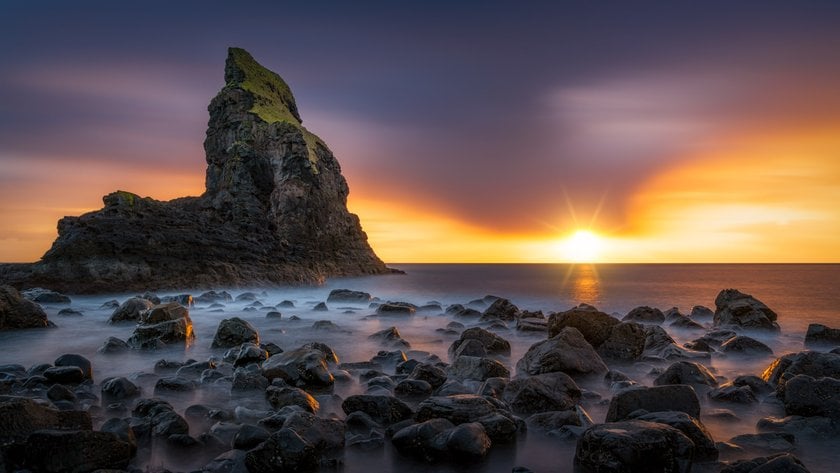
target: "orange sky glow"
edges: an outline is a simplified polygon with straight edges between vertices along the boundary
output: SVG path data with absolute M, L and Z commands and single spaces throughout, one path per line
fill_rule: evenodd
M 564 243 L 578 229 L 588 229 L 599 235 L 598 262 L 840 262 L 840 245 L 836 245 L 840 222 L 840 125 L 812 129 L 728 139 L 709 154 L 700 154 L 658 171 L 639 185 L 629 198 L 623 221 L 605 221 L 597 216 L 576 214 L 573 220 L 566 202 L 557 202 L 557 215 L 545 215 L 546 224 L 534 226 L 533 232 L 504 232 L 473 225 L 412 199 L 366 192 L 374 186 L 351 185 L 350 210 L 358 213 L 374 249 L 387 262 L 519 262 L 540 263 L 569 262 L 573 259 Z M 0 189 L 0 220 L 6 222 L 6 232 L 0 243 L 0 261 L 35 261 L 48 249 L 56 234 L 55 223 L 63 215 L 76 215 L 101 207 L 100 196 L 117 189 L 138 191 L 161 200 L 201 193 L 204 178 L 200 172 L 170 171 L 162 173 L 149 168 L 126 169 L 120 166 L 85 166 L 84 161 L 61 161 L 38 167 L 26 167 L 21 178 L 41 175 L 39 182 L 12 196 Z

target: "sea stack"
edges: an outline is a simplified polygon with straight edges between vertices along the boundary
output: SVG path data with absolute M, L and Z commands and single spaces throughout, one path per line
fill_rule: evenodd
M 76 217 L 65 217 L 58 222 L 58 238 L 39 262 L 28 265 L 8 265 L 0 269 L 0 281 L 17 286 L 41 286 L 72 293 L 321 282 L 325 277 L 376 274 L 391 272 L 370 248 L 357 216 L 347 211 L 346 202 L 349 190 L 339 164 L 326 144 L 303 126 L 301 116 L 289 86 L 280 76 L 262 66 L 244 49 L 229 48 L 225 69 L 225 85 L 208 106 L 210 117 L 204 146 L 207 164 L 205 193 L 199 197 L 187 197 L 164 202 L 121 190 L 105 196 L 103 209 Z

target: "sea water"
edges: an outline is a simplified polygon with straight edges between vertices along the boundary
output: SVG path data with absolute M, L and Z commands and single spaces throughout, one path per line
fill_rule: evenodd
M 714 300 L 720 289 L 735 288 L 759 298 L 778 314 L 781 334 L 752 334 L 773 348 L 775 356 L 803 350 L 804 334 L 810 322 L 840 327 L 840 265 L 722 265 L 691 265 L 675 264 L 645 265 L 395 264 L 407 274 L 329 280 L 324 286 L 252 288 L 191 288 L 157 293 L 161 295 L 190 293 L 196 296 L 204 289 L 227 290 L 234 296 L 249 290 L 257 293 L 264 307 L 246 311 L 251 302 L 228 302 L 219 310 L 200 304 L 190 310 L 197 340 L 190 348 L 175 347 L 153 352 L 132 352 L 115 355 L 98 354 L 97 350 L 110 335 L 126 340 L 133 332 L 133 324 L 108 324 L 111 311 L 99 307 L 110 298 L 122 302 L 135 293 L 72 296 L 71 307 L 82 312 L 82 316 L 59 316 L 58 311 L 67 306 L 47 305 L 45 311 L 58 328 L 51 330 L 29 330 L 0 333 L 0 363 L 18 363 L 26 366 L 53 361 L 63 353 L 79 353 L 92 360 L 96 381 L 111 376 L 134 376 L 144 389 L 144 397 L 151 397 L 155 378 L 138 374 L 152 372 L 156 359 L 201 360 L 224 353 L 209 347 L 220 321 L 235 316 L 247 320 L 259 330 L 262 342 L 274 342 L 286 350 L 314 340 L 331 346 L 343 362 L 366 361 L 383 348 L 367 335 L 395 325 L 414 350 L 432 352 L 447 360 L 447 348 L 458 336 L 437 331 L 453 319 L 445 315 L 421 314 L 410 317 L 369 317 L 374 312 L 367 304 L 329 303 L 329 311 L 313 311 L 314 305 L 325 300 L 332 289 L 341 288 L 365 291 L 384 301 L 403 301 L 419 305 L 434 302 L 442 304 L 465 303 L 489 294 L 507 298 L 522 309 L 543 311 L 546 315 L 584 303 L 621 317 L 635 307 L 645 305 L 666 310 L 675 306 L 686 315 L 695 304 L 714 308 Z M 526 466 L 538 471 L 571 471 L 575 443 L 532 434 L 511 445 L 495 446 L 486 460 L 469 468 L 474 471 L 509 472 L 513 466 Z M 408 460 L 395 453 L 387 442 L 384 450 L 371 452 L 345 451 L 343 471 L 431 471 L 425 463 Z M 755 433 L 755 423 L 761 416 L 782 414 L 760 406 L 725 405 L 737 413 L 742 420 L 731 424 L 703 418 L 718 442 L 742 433 Z M 717 355 L 704 363 L 722 377 L 730 379 L 743 374 L 759 374 L 775 357 L 731 360 Z M 518 332 L 512 327 L 498 333 L 512 343 L 511 357 L 502 360 L 515 375 L 515 364 L 531 345 L 545 338 L 542 333 Z M 799 444 L 797 452 L 812 472 L 832 471 L 833 451 L 818 443 Z M 595 421 L 602 423 L 610 394 L 603 384 L 584 386 L 603 395 L 605 401 L 585 406 Z M 652 385 L 651 369 L 666 368 L 645 363 L 622 369 L 641 384 Z M 200 389 L 194 396 L 172 401 L 181 412 L 190 404 L 222 402 Z M 266 317 L 267 309 L 285 300 L 294 301 L 294 309 L 277 309 L 284 315 L 279 319 Z M 352 383 L 337 385 L 335 393 L 342 397 L 364 391 L 364 386 Z M 342 416 L 339 402 L 323 402 L 323 413 Z M 668 331 L 680 344 L 703 334 Z M 333 330 L 313 330 L 314 321 L 330 320 L 339 327 Z M 257 409 L 265 407 L 265 400 L 258 397 L 236 403 Z M 464 471 L 464 465 L 436 464 L 433 471 Z M 470 326 L 478 321 L 458 320 Z M 188 462 L 179 468 L 197 468 Z M 158 465 L 173 460 L 160 458 Z M 710 404 L 701 396 L 705 409 Z

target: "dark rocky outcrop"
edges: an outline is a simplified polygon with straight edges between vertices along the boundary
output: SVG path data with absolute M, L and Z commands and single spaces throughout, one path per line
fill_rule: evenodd
M 0 280 L 17 287 L 41 286 L 72 293 L 220 286 L 321 282 L 326 277 L 385 273 L 390 271 L 371 249 L 356 215 L 349 213 L 345 204 L 349 190 L 336 158 L 322 140 L 302 126 L 301 116 L 289 86 L 276 74 L 261 66 L 244 49 L 230 48 L 225 67 L 225 85 L 208 107 L 210 118 L 204 146 L 207 164 L 205 193 L 199 197 L 188 197 L 162 202 L 121 190 L 105 196 L 103 209 L 75 217 L 65 217 L 58 222 L 58 237 L 39 262 L 28 265 L 5 265 L 0 268 Z
M 606 417 L 606 422 L 614 422 L 627 419 L 631 413 L 640 409 L 650 412 L 663 411 L 676 411 L 683 412 L 694 418 L 700 418 L 700 405 L 699 400 L 693 388 L 687 385 L 665 385 L 653 387 L 631 387 L 616 394 L 611 400 Z
M 840 329 L 831 328 L 821 324 L 810 324 L 808 327 L 805 338 L 805 346 L 840 346 Z
M 690 473 L 695 448 L 692 441 L 677 429 L 664 424 L 636 420 L 623 422 L 600 424 L 589 428 L 578 441 L 574 461 L 576 466 L 585 472 L 644 473 L 655 472 Z
M 246 343 L 259 344 L 259 335 L 256 329 L 248 322 L 237 317 L 229 319 L 225 319 L 220 322 L 212 344 L 212 348 L 228 348 L 237 346 Z
M 783 397 L 786 383 L 797 375 L 807 375 L 815 378 L 826 377 L 840 379 L 840 354 L 834 353 L 824 353 L 807 351 L 785 355 L 777 359 L 766 368 L 761 377 L 775 389 L 779 395 Z
M 735 326 L 752 329 L 779 330 L 779 326 L 777 322 L 777 314 L 762 302 L 750 295 L 742 293 L 735 289 L 725 289 L 719 293 L 715 300 L 716 308 L 714 315 L 714 326 Z
M 38 304 L 23 297 L 15 288 L 8 286 L 0 286 L 0 330 L 18 329 L 25 328 L 39 328 L 48 327 L 52 325 L 48 320 L 45 312 Z
M 563 372 L 573 376 L 578 375 L 601 374 L 605 373 L 609 370 L 600 357 L 577 329 L 573 327 L 566 327 L 553 337 L 535 344 L 528 350 L 516 365 L 516 369 L 519 374 L 533 375 L 554 372 Z

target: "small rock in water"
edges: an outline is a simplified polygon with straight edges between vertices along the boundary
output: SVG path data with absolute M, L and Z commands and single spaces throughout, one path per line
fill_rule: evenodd
M 372 300 L 371 294 L 364 292 L 345 289 L 335 289 L 330 292 L 327 298 L 327 302 L 357 303 L 366 304 Z
M 229 319 L 225 319 L 220 322 L 211 346 L 213 348 L 229 348 L 245 343 L 259 344 L 259 335 L 256 329 L 248 322 L 237 317 Z
M 117 308 L 114 311 L 109 319 L 110 323 L 114 323 L 128 321 L 136 321 L 140 319 L 140 314 L 154 307 L 153 303 L 143 298 L 135 297 L 129 299 Z
M 746 336 L 737 336 L 728 340 L 721 345 L 721 352 L 729 354 L 736 354 L 746 356 L 772 356 L 773 352 L 772 349 L 762 342 Z
M 329 309 L 325 302 L 320 302 L 314 306 L 312 310 L 315 311 L 328 311 Z
M 694 418 L 700 418 L 700 405 L 699 400 L 693 388 L 687 385 L 664 385 L 653 387 L 645 387 L 639 386 L 629 388 L 618 393 L 612 398 L 606 417 L 606 422 L 614 422 L 627 419 L 632 412 L 641 409 L 651 412 L 668 410 L 684 412 Z
M 92 365 L 90 361 L 83 356 L 76 354 L 65 354 L 58 357 L 54 362 L 55 367 L 63 367 L 72 366 L 80 368 L 82 371 L 85 379 L 93 379 Z
M 719 473 L 809 473 L 809 471 L 801 461 L 795 456 L 789 453 L 780 453 L 767 456 L 760 457 L 749 460 L 739 460 L 722 469 Z
M 840 346 L 840 329 L 830 328 L 821 324 L 809 324 L 804 341 L 806 347 L 815 346 Z
M 34 302 L 48 304 L 71 304 L 71 299 L 67 296 L 51 290 L 42 288 L 33 288 L 22 291 L 20 294 L 24 297 Z
M 777 314 L 760 301 L 749 294 L 745 294 L 735 289 L 727 289 L 720 292 L 715 300 L 716 308 L 714 315 L 714 326 L 736 326 L 745 328 L 778 331 Z
M 10 286 L 0 286 L 0 330 L 7 330 L 27 328 L 41 328 L 53 326 L 43 309 L 37 304 L 28 299 L 24 298 L 17 290 Z
M 595 425 L 584 432 L 577 444 L 574 460 L 575 465 L 587 471 L 638 472 L 651 472 L 655 471 L 681 473 L 689 473 L 695 451 L 693 442 L 679 430 L 664 424 L 636 420 Z
M 621 320 L 624 321 L 630 321 L 639 323 L 656 324 L 662 324 L 665 320 L 665 314 L 659 309 L 646 306 L 641 306 L 633 309 Z
M 62 316 L 83 316 L 84 314 L 80 311 L 75 309 L 69 308 L 64 308 L 59 311 L 57 315 Z

